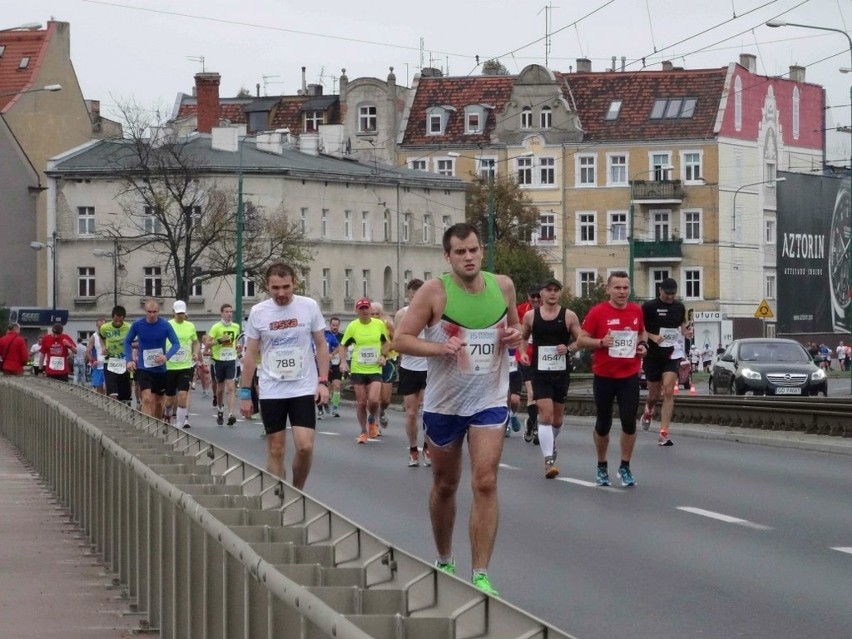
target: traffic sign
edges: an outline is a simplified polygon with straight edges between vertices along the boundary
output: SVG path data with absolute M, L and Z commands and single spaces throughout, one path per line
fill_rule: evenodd
M 754 314 L 754 317 L 760 319 L 766 319 L 773 318 L 774 314 L 768 303 L 765 298 L 760 304 Z

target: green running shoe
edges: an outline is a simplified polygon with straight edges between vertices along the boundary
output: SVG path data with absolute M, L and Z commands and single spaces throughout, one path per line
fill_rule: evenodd
M 485 574 L 477 574 L 472 580 L 473 585 L 484 593 L 492 596 L 499 597 L 499 593 L 491 584 L 487 575 Z
M 456 566 L 454 560 L 447 563 L 443 563 L 436 561 L 435 566 L 440 570 L 446 573 L 451 575 L 455 575 L 456 571 Z

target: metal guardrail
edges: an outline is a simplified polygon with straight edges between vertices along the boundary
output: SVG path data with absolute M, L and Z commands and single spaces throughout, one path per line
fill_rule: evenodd
M 822 435 L 852 437 L 852 400 L 842 400 L 818 397 L 808 398 L 744 396 L 735 397 L 721 396 L 688 396 L 680 395 L 675 397 L 673 421 L 679 423 L 709 424 L 780 431 L 798 431 Z M 594 416 L 596 412 L 593 396 L 569 395 L 566 401 L 566 413 L 579 416 Z M 644 410 L 644 403 L 640 404 L 639 411 Z
M 146 616 L 141 626 L 165 638 L 253 639 L 278 637 L 356 639 L 456 639 L 473 638 L 571 639 L 567 634 L 501 600 L 486 596 L 466 582 L 443 572 L 393 546 L 268 473 L 194 435 L 144 416 L 119 402 L 76 386 L 34 378 L 0 378 L 0 432 L 25 455 L 61 500 L 125 590 L 129 606 Z

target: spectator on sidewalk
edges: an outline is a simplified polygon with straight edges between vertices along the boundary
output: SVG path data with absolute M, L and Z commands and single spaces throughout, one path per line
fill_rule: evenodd
M 28 352 L 25 340 L 20 335 L 20 328 L 18 324 L 13 323 L 8 326 L 6 335 L 0 339 L 0 362 L 2 362 L 2 373 L 5 375 L 22 375 L 23 371 L 28 359 Z

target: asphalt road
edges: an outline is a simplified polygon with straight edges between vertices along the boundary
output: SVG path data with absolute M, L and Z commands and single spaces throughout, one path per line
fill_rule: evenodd
M 500 529 L 489 574 L 504 598 L 582 639 L 637 638 L 852 637 L 852 509 L 849 502 L 852 456 L 687 436 L 672 428 L 673 447 L 658 448 L 655 434 L 640 434 L 632 465 L 639 486 L 633 489 L 594 487 L 595 462 L 590 418 L 570 418 L 558 441 L 560 476 L 555 480 L 544 480 L 541 452 L 517 435 L 506 440 L 500 477 Z M 429 561 L 435 560 L 426 508 L 431 474 L 426 467 L 408 468 L 402 413 L 389 411 L 391 422 L 381 439 L 359 446 L 354 442 L 358 432 L 352 405 L 345 405 L 340 418 L 319 421 L 314 467 L 307 485 L 307 493 L 392 543 Z M 216 426 L 212 405 L 195 391 L 192 433 L 209 439 L 262 467 L 266 462 L 260 424 L 241 421 L 233 428 Z M 470 569 L 467 533 L 470 489 L 463 477 L 454 545 L 460 575 Z M 618 466 L 617 446 L 609 452 L 611 469 Z

